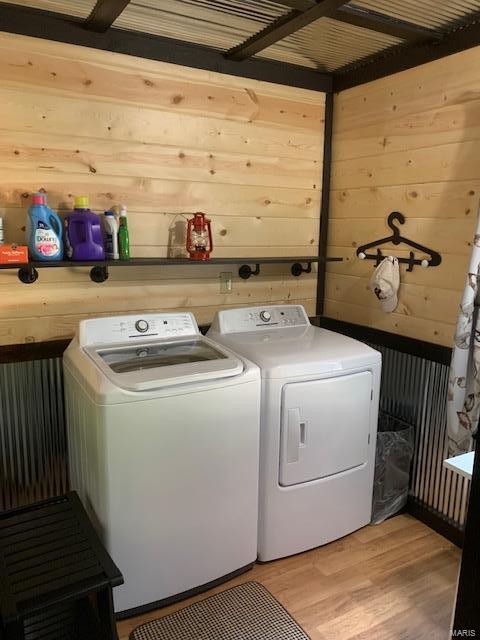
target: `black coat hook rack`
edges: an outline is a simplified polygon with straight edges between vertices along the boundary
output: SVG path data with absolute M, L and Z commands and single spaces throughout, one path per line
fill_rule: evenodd
M 393 223 L 396 221 L 403 225 L 406 219 L 402 213 L 395 211 L 388 216 L 387 223 L 394 233 L 390 236 L 386 237 L 358 247 L 356 254 L 359 258 L 364 259 L 375 260 L 377 267 L 385 257 L 379 247 L 375 254 L 371 253 L 367 253 L 367 250 L 384 244 L 391 243 L 395 245 L 404 244 L 423 253 L 429 255 L 428 259 L 415 258 L 415 253 L 410 250 L 408 258 L 398 258 L 398 262 L 408 264 L 407 271 L 413 271 L 414 264 L 426 267 L 438 266 L 441 262 L 441 255 L 437 252 L 420 244 L 403 237 L 400 233 L 400 229 Z

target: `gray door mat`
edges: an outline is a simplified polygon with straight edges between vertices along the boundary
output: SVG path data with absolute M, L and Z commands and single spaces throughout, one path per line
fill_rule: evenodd
M 132 631 L 129 640 L 311 640 L 285 609 L 270 593 L 264 586 L 252 581 L 228 589 L 166 616 L 143 624 Z

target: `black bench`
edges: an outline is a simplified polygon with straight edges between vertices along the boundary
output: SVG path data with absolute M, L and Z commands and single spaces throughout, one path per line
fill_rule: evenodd
M 123 577 L 101 543 L 76 493 L 72 491 L 66 495 L 0 513 L 0 640 L 118 640 L 113 609 L 112 588 L 123 583 Z

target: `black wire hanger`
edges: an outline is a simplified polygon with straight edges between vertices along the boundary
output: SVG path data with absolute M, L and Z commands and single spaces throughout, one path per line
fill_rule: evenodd
M 400 230 L 393 222 L 398 221 L 402 226 L 405 222 L 405 217 L 401 212 L 394 211 L 388 216 L 387 223 L 394 233 L 392 235 L 361 246 L 356 250 L 356 255 L 362 259 L 376 260 L 376 266 L 378 266 L 385 256 L 384 256 L 379 248 L 375 254 L 371 254 L 365 253 L 368 249 L 389 243 L 398 245 L 402 243 L 421 252 L 429 255 L 429 259 L 416 259 L 413 251 L 410 251 L 410 258 L 398 258 L 399 263 L 405 263 L 409 265 L 406 271 L 412 271 L 414 265 L 420 265 L 425 267 L 438 266 L 441 262 L 441 254 L 406 238 L 400 235 Z

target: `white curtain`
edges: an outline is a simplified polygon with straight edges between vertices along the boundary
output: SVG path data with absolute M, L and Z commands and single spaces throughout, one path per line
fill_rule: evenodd
M 478 279 L 480 272 L 480 216 L 472 245 L 473 246 L 468 273 L 455 332 L 449 379 L 447 414 L 449 454 L 451 456 L 470 451 L 473 447 L 472 436 L 476 433 L 480 410 L 480 324 L 478 310 L 476 306 L 478 290 Z

